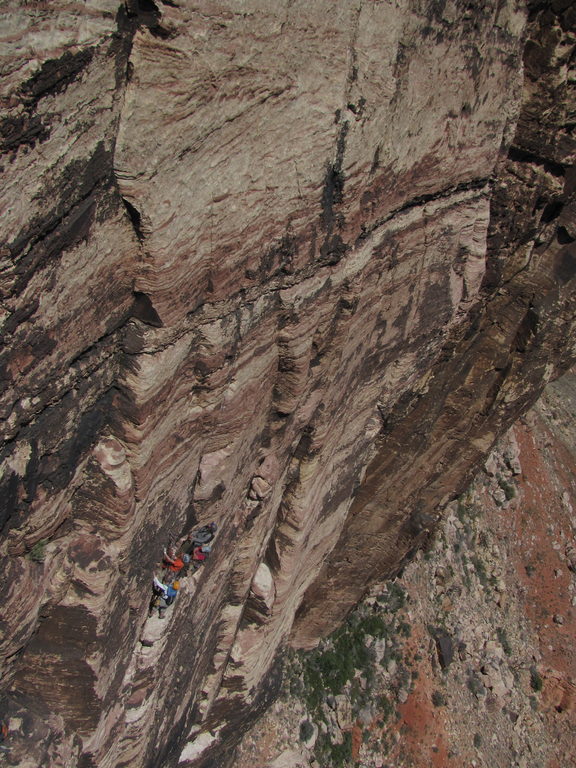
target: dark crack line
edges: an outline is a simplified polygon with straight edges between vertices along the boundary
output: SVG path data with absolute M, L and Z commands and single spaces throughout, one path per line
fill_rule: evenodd
M 455 195 L 471 191 L 481 191 L 487 187 L 492 181 L 492 177 L 480 177 L 466 182 L 462 182 L 456 185 L 452 185 L 437 192 L 420 195 L 408 201 L 378 220 L 358 237 L 354 245 L 357 246 L 371 235 L 379 228 L 388 223 L 395 218 L 404 214 L 411 210 L 425 205 L 431 202 L 438 201 L 449 198 Z
M 508 151 L 508 159 L 514 162 L 534 164 L 542 168 L 547 172 L 556 177 L 565 177 L 565 166 L 553 160 L 547 159 L 542 157 L 537 154 L 513 145 L 511 145 Z
M 358 77 L 357 60 L 357 53 L 356 46 L 358 38 L 360 21 L 360 17 L 362 9 L 362 4 L 360 3 L 357 8 L 352 11 L 353 15 L 351 38 L 348 49 L 350 56 L 350 62 L 347 75 L 344 92 L 344 98 L 342 107 L 342 111 L 345 111 L 350 100 L 353 85 L 357 82 Z

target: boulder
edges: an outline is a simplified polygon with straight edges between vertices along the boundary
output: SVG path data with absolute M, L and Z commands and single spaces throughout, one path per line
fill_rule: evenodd
M 454 648 L 452 639 L 446 632 L 440 631 L 435 634 L 435 640 L 438 658 L 441 668 L 445 669 L 452 663 L 454 655 Z

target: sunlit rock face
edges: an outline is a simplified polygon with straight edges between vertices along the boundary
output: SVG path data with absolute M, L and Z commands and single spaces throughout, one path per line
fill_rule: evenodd
M 548 380 L 567 367 L 574 354 L 574 101 L 572 88 L 573 12 L 565 3 L 363 2 L 172 2 L 93 0 L 80 5 L 57 2 L 40 7 L 12 2 L 3 22 L 6 57 L 1 91 L 2 184 L 2 398 L 3 701 L 15 765 L 114 766 L 223 766 L 240 730 L 274 697 L 280 653 L 287 641 L 308 646 L 334 625 L 374 578 L 389 575 L 429 533 L 446 503 L 514 418 L 532 403 Z M 220 523 L 213 551 L 204 567 L 182 580 L 180 595 L 164 619 L 148 615 L 150 583 L 165 545 L 210 519 Z

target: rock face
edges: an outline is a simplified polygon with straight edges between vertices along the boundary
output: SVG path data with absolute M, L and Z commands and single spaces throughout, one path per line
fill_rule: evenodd
M 128 766 L 222 765 L 239 729 L 274 697 L 280 652 L 291 632 L 293 644 L 309 646 L 336 624 L 376 577 L 390 575 L 428 537 L 444 507 L 505 429 L 574 358 L 574 104 L 572 64 L 574 11 L 561 2 L 286 2 L 171 2 L 99 0 L 37 7 L 22 0 L 6 11 L 0 126 L 2 141 L 2 400 L 2 641 L 4 712 L 21 726 L 11 731 L 9 760 L 21 765 Z M 218 537 L 208 563 L 182 584 L 181 594 L 164 621 L 148 616 L 151 577 L 165 545 L 212 518 L 219 521 Z
M 300 765 L 310 768 L 327 765 L 414 768 L 506 765 L 515 768 L 543 765 L 549 768 L 573 764 L 574 729 L 576 725 L 576 650 L 572 641 L 576 627 L 576 578 L 570 555 L 576 535 L 576 423 L 574 407 L 576 376 L 570 373 L 548 386 L 539 402 L 500 441 L 465 493 L 446 508 L 436 535 L 394 581 L 374 585 L 338 630 L 322 640 L 313 651 L 292 654 L 286 665 L 282 695 L 243 740 L 235 760 L 235 768 L 271 767 L 296 750 Z

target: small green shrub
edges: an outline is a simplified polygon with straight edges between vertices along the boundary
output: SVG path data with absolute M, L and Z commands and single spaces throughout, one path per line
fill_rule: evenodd
M 530 684 L 532 689 L 536 692 L 540 692 L 543 687 L 543 682 L 542 678 L 535 667 L 530 668 Z
M 474 508 L 470 504 L 466 504 L 461 499 L 458 503 L 456 511 L 457 516 L 461 523 L 467 525 L 469 520 L 475 518 L 476 516 Z
M 489 539 L 486 533 L 487 532 L 481 531 L 478 536 L 478 545 L 483 548 L 486 549 L 489 545 Z
M 344 739 L 342 744 L 331 744 L 329 751 L 331 761 L 330 765 L 334 768 L 343 768 L 352 757 L 352 737 L 350 732 L 344 732 Z
M 43 563 L 45 559 L 45 548 L 48 541 L 44 539 L 41 539 L 35 543 L 28 554 L 28 557 L 35 562 L 39 563 Z
M 407 638 L 410 637 L 411 633 L 411 629 L 410 625 L 406 622 L 403 621 L 399 623 L 398 628 L 397 630 L 400 635 Z
M 480 582 L 484 587 L 488 586 L 489 581 L 485 566 L 481 559 L 476 556 L 472 556 L 471 560 L 475 568 L 478 578 Z
M 516 491 L 515 487 L 508 482 L 504 477 L 498 475 L 498 483 L 499 487 L 503 490 L 507 501 L 511 501 L 516 495 Z
M 504 653 L 508 656 L 510 656 L 512 652 L 511 646 L 510 646 L 505 630 L 501 627 L 497 627 L 496 631 L 499 642 L 503 649 Z
M 314 727 L 312 723 L 308 720 L 304 720 L 300 725 L 300 731 L 299 735 L 300 741 L 305 742 L 311 738 L 314 733 Z
M 361 619 L 356 628 L 356 635 L 360 634 L 364 635 L 368 634 L 378 638 L 384 637 L 388 635 L 388 626 L 385 620 L 380 615 L 372 614 L 362 619 Z
M 390 752 L 392 745 L 390 741 L 383 733 L 379 739 L 378 738 L 377 745 L 377 749 L 382 755 L 386 755 Z
M 389 611 L 396 612 L 403 608 L 406 602 L 406 592 L 397 582 L 391 582 L 387 587 L 386 592 L 381 593 L 376 600 Z
M 432 694 L 431 700 L 434 707 L 442 707 L 446 706 L 447 702 L 446 697 L 439 691 L 435 690 Z
M 381 695 L 379 699 L 379 705 L 380 709 L 381 717 L 384 723 L 388 721 L 394 712 L 394 707 L 392 703 L 385 695 Z
M 482 738 L 480 733 L 476 732 L 474 735 L 473 740 L 474 747 L 478 749 L 481 747 L 482 743 Z
M 467 567 L 466 568 L 467 563 L 467 559 L 464 554 L 462 557 L 462 577 L 464 584 L 469 593 L 472 589 L 472 582 L 470 574 Z

